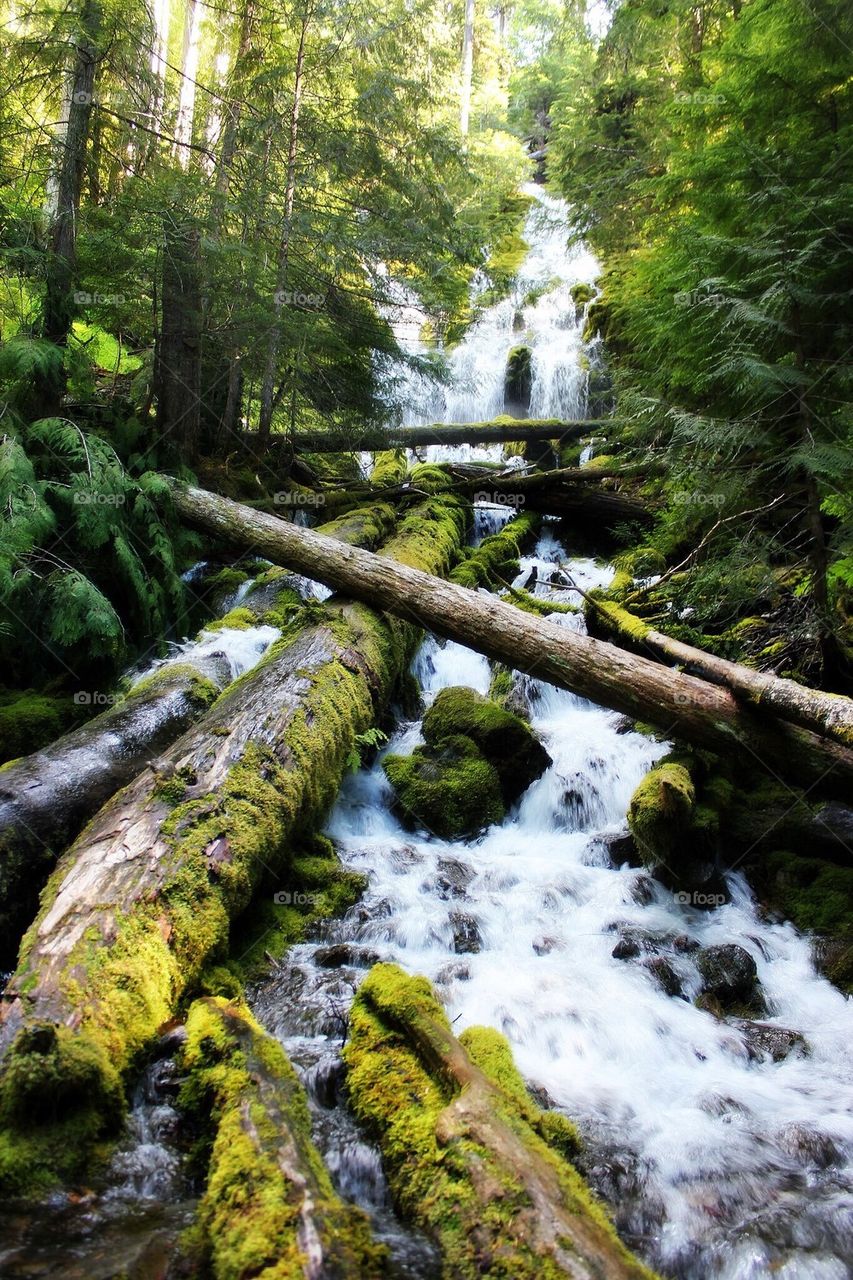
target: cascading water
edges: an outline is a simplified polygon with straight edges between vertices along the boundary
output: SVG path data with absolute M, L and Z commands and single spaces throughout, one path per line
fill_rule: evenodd
M 367 968 L 381 958 L 432 978 L 457 1026 L 494 1025 L 510 1038 L 519 1067 L 538 1092 L 577 1120 L 587 1138 L 586 1174 L 610 1203 L 623 1236 L 656 1267 L 685 1280 L 750 1280 L 771 1275 L 789 1280 L 839 1280 L 853 1274 L 853 1071 L 849 1058 L 853 1005 L 814 971 L 808 942 L 791 927 L 763 920 L 741 875 L 729 876 L 729 901 L 707 912 L 685 904 L 647 875 L 617 861 L 628 802 L 636 784 L 668 747 L 632 730 L 622 717 L 516 672 L 512 699 L 524 705 L 554 762 L 504 822 L 475 840 L 451 842 L 403 829 L 392 811 L 390 787 L 378 762 L 348 780 L 327 826 L 346 865 L 369 876 L 369 892 L 345 918 L 327 925 L 321 939 L 295 948 L 255 996 L 256 1012 L 302 1066 L 317 1117 L 317 1134 L 343 1191 L 382 1216 L 387 1195 L 376 1154 L 358 1135 L 339 1100 L 339 1048 L 351 995 Z M 559 204 L 539 195 L 552 225 L 527 231 L 532 245 L 519 293 L 538 281 L 544 291 L 521 312 L 534 357 L 531 413 L 579 416 L 583 406 L 580 323 L 568 290 L 595 277 L 595 262 L 582 252 L 566 259 Z M 486 419 L 501 410 L 505 355 L 516 340 L 517 298 L 485 312 L 452 358 L 453 382 L 428 404 L 414 396 L 408 422 Z M 701 986 L 694 956 L 700 947 L 736 942 L 753 957 L 768 1007 L 763 1041 L 755 1041 L 754 1024 L 720 1021 L 691 1003 Z M 582 588 L 605 584 L 612 571 L 590 560 L 570 558 L 547 522 L 534 555 L 523 560 L 519 579 L 544 599 L 575 600 L 566 582 Z M 445 686 L 464 684 L 486 693 L 491 675 L 487 659 L 460 646 L 426 639 L 412 667 L 427 703 Z M 408 1240 L 400 1274 L 432 1274 L 422 1242 Z M 419 721 L 402 724 L 386 750 L 407 754 L 423 740 Z M 509 513 L 480 509 L 474 535 L 495 531 Z M 581 615 L 553 614 L 560 625 L 582 628 Z M 430 461 L 471 454 L 433 447 Z M 767 1046 L 774 1027 L 786 1046 L 779 1054 Z M 612 953 L 628 938 L 630 962 Z M 669 991 L 662 988 L 657 963 L 670 975 Z

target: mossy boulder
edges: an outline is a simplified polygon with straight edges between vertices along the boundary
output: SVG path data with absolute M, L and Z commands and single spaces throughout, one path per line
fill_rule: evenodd
M 85 715 L 85 709 L 76 703 L 70 695 L 39 692 L 31 689 L 21 692 L 0 693 L 0 763 L 31 754 L 57 739 Z
M 570 293 L 573 302 L 577 310 L 580 310 L 596 296 L 596 289 L 590 284 L 581 282 L 576 284 L 571 287 Z
M 505 375 L 504 392 L 505 408 L 520 414 L 525 414 L 529 411 L 532 386 L 532 352 L 530 347 L 521 345 L 512 349 L 508 355 Z
M 662 764 L 650 771 L 634 791 L 629 807 L 628 816 L 629 826 L 644 865 L 651 866 L 678 861 L 692 827 L 696 798 L 695 788 L 689 772 L 683 765 L 672 762 Z
M 442 690 L 424 716 L 422 731 L 428 745 L 435 747 L 450 738 L 463 734 L 475 744 L 497 773 L 504 804 L 511 805 L 551 765 L 551 758 L 526 722 L 469 687 L 457 686 Z
M 383 768 L 395 792 L 398 806 L 404 816 L 413 824 L 424 827 L 444 840 L 473 836 L 491 824 L 503 821 L 505 811 L 498 774 L 473 741 L 461 734 L 445 738 L 435 747 L 419 747 L 409 756 L 390 755 L 385 757 Z

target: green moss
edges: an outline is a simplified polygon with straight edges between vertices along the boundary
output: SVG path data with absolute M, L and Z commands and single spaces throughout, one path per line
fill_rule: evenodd
M 400 448 L 393 450 L 388 450 L 375 453 L 371 475 L 371 483 L 378 486 L 395 486 L 400 484 L 405 480 L 408 470 L 408 465 L 405 450 Z
M 649 866 L 677 859 L 693 821 L 696 796 L 690 774 L 684 766 L 676 763 L 665 763 L 652 769 L 641 782 L 633 794 L 628 811 L 628 822 L 642 860 Z
M 383 768 L 395 792 L 399 806 L 409 820 L 445 839 L 474 835 L 485 827 L 501 821 L 505 815 L 498 774 L 470 739 L 463 736 L 446 737 L 436 748 L 416 748 L 411 756 L 387 755 L 383 761 Z
M 0 693 L 0 763 L 31 754 L 54 741 L 81 719 L 85 711 L 70 695 L 45 693 L 30 689 L 22 692 Z
M 397 513 L 392 505 L 384 503 L 378 503 L 358 507 L 324 524 L 319 531 L 328 536 L 359 546 L 374 549 L 383 543 L 394 529 L 397 521 Z
M 525 409 L 529 407 L 532 382 L 532 351 L 529 346 L 520 345 L 511 349 L 507 357 L 504 385 L 506 401 Z
M 621 1276 L 652 1277 L 624 1248 L 605 1214 L 576 1171 L 541 1134 L 549 1128 L 556 1139 L 558 1123 L 547 1122 L 527 1094 L 512 1061 L 509 1047 L 497 1031 L 470 1028 L 458 1042 L 427 980 L 406 975 L 394 965 L 376 965 L 360 987 L 351 1010 L 350 1033 L 344 1052 L 349 1095 L 356 1114 L 378 1138 L 391 1189 L 400 1210 L 427 1231 L 440 1246 L 446 1280 L 470 1280 L 483 1275 L 517 1279 L 555 1280 L 567 1273 L 555 1257 L 555 1247 L 541 1244 L 530 1221 L 535 1215 L 523 1176 L 513 1158 L 516 1142 L 523 1144 L 529 1164 L 568 1214 L 583 1218 L 586 1239 L 597 1238 L 621 1263 Z M 450 1060 L 456 1063 L 459 1075 L 444 1068 Z M 569 1141 L 570 1128 L 565 1128 L 561 1140 Z
M 386 1251 L 372 1242 L 366 1215 L 340 1202 L 311 1139 L 311 1123 L 307 1100 L 293 1068 L 280 1045 L 262 1030 L 245 1006 L 209 999 L 195 1002 L 189 1013 L 182 1066 L 186 1076 L 178 1102 L 203 1132 L 199 1150 L 209 1155 L 205 1190 L 201 1198 L 194 1235 L 202 1270 L 207 1264 L 216 1280 L 262 1275 L 268 1280 L 304 1280 L 303 1215 L 307 1214 L 317 1232 L 323 1256 L 323 1273 L 342 1278 L 381 1274 Z
M 127 700 L 136 699 L 145 699 L 156 693 L 160 688 L 170 687 L 180 681 L 187 681 L 189 697 L 201 708 L 209 706 L 215 701 L 219 694 L 217 687 L 189 663 L 170 663 L 159 668 L 133 685 L 127 695 Z
M 231 629 L 244 630 L 257 625 L 257 618 L 251 609 L 241 606 L 233 609 L 221 618 L 207 624 L 206 630 L 214 632 L 225 629 Z
M 580 310 L 596 296 L 596 291 L 593 285 L 585 283 L 578 283 L 571 287 L 570 294 L 575 305 L 576 309 Z
M 647 546 L 641 546 L 629 552 L 623 553 L 614 561 L 616 568 L 630 574 L 632 578 L 646 578 L 662 574 L 665 570 L 666 564 L 664 557 L 655 547 Z
M 507 579 L 513 579 L 519 571 L 519 558 L 522 548 L 533 541 L 541 525 L 541 518 L 537 513 L 526 512 L 514 517 L 497 533 L 484 538 L 478 547 L 469 550 L 461 562 L 450 575 L 451 581 L 472 589 L 481 587 L 494 588 L 506 584 Z
M 504 802 L 512 804 L 533 781 L 543 773 L 550 763 L 550 758 L 526 722 L 469 688 L 460 686 L 441 690 L 423 718 L 422 731 L 428 747 L 434 749 L 444 742 L 463 735 L 474 743 L 497 773 Z

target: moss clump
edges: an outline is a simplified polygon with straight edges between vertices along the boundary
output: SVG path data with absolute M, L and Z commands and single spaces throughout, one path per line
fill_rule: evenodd
M 395 791 L 398 804 L 405 817 L 446 840 L 475 835 L 489 825 L 502 821 L 505 811 L 497 772 L 469 738 L 458 735 L 446 738 L 435 748 L 418 748 L 409 756 L 387 755 L 383 762 L 384 771 Z
M 240 606 L 233 609 L 222 617 L 208 624 L 205 630 L 215 632 L 226 629 L 246 630 L 257 625 L 257 617 L 251 609 L 244 606 Z
M 97 1142 L 117 1126 L 124 1104 L 120 1076 L 101 1045 L 68 1029 L 45 1023 L 25 1027 L 4 1060 L 0 1081 L 0 1184 L 7 1195 L 17 1196 L 46 1190 L 59 1178 L 70 1178 L 79 1174 Z
M 505 1041 L 496 1031 L 475 1027 L 456 1040 L 429 983 L 390 964 L 375 965 L 361 986 L 351 1009 L 350 1032 L 344 1053 L 350 1099 L 356 1114 L 378 1138 L 391 1189 L 399 1208 L 438 1241 L 447 1280 L 471 1280 L 484 1275 L 525 1280 L 558 1280 L 578 1266 L 577 1239 L 584 1241 L 583 1273 L 649 1280 L 651 1276 L 620 1243 L 604 1211 L 559 1148 L 577 1141 L 572 1125 L 546 1120 L 527 1094 Z M 548 1230 L 537 1229 L 538 1214 L 548 1216 Z M 566 1234 L 555 1228 L 555 1217 Z
M 371 483 L 377 486 L 395 486 L 400 484 L 405 480 L 408 470 L 408 466 L 405 450 L 400 448 L 393 450 L 388 450 L 375 453 L 371 477 Z
M 473 590 L 480 587 L 495 588 L 506 584 L 507 580 L 515 577 L 519 570 L 519 558 L 522 548 L 534 540 L 541 524 L 541 518 L 537 513 L 527 512 L 513 518 L 497 533 L 484 538 L 478 547 L 469 550 L 461 562 L 450 575 L 450 580 Z
M 429 747 L 436 748 L 447 740 L 463 735 L 473 742 L 497 773 L 504 803 L 513 804 L 533 781 L 541 775 L 551 763 L 550 758 L 528 725 L 518 717 L 468 687 L 452 687 L 441 690 L 423 718 L 423 733 Z
M 755 870 L 755 877 L 760 894 L 768 905 L 795 925 L 799 930 L 815 935 L 815 958 L 822 972 L 846 993 L 853 993 L 853 868 L 834 864 L 821 858 L 798 855 L 790 851 L 777 849 L 762 858 Z
M 85 708 L 75 703 L 71 696 L 27 690 L 19 693 L 0 693 L 0 764 L 30 754 L 54 741 L 82 718 Z
M 529 409 L 532 384 L 532 351 L 529 346 L 519 345 L 508 352 L 504 383 L 504 396 L 506 406 L 516 408 L 524 412 Z
M 665 571 L 666 563 L 663 555 L 655 547 L 647 546 L 641 546 L 632 551 L 621 554 L 615 561 L 615 567 L 634 578 L 647 578 L 659 575 Z
M 682 764 L 665 763 L 652 769 L 641 782 L 633 794 L 628 811 L 628 822 L 643 863 L 648 866 L 678 860 L 692 826 L 696 796 L 695 789 L 689 772 Z
M 305 1273 L 305 1224 L 311 1223 L 322 1258 L 322 1275 L 344 1278 L 381 1275 L 387 1251 L 373 1242 L 365 1213 L 341 1203 L 311 1139 L 311 1123 L 307 1100 L 293 1068 L 280 1045 L 263 1031 L 245 1007 L 216 998 L 194 1002 L 187 1020 L 187 1038 L 181 1061 L 186 1078 L 178 1101 L 202 1132 L 198 1150 L 208 1156 L 206 1184 L 192 1236 L 199 1265 L 219 1280 L 262 1275 L 269 1280 L 303 1280 Z
M 595 298 L 596 292 L 594 286 L 586 283 L 578 283 L 571 287 L 570 292 L 573 302 L 577 310 L 582 310 L 584 306 Z

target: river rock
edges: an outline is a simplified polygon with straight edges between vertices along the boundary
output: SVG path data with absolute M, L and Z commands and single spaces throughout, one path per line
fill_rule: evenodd
M 803 1036 L 797 1031 L 770 1023 L 762 1022 L 746 1019 L 735 1019 L 733 1023 L 742 1033 L 745 1041 L 748 1055 L 752 1060 L 759 1060 L 768 1056 L 775 1062 L 780 1062 L 794 1052 L 805 1055 L 808 1051 L 808 1046 Z
M 387 755 L 383 761 L 383 768 L 395 792 L 397 807 L 403 818 L 413 825 L 423 827 L 441 838 L 450 840 L 475 835 L 486 827 L 503 819 L 505 811 L 498 774 L 471 738 L 457 734 L 425 747 L 417 747 L 411 756 Z
M 779 1136 L 780 1147 L 791 1156 L 802 1163 L 815 1165 L 822 1170 L 841 1161 L 841 1155 L 832 1138 L 805 1125 L 793 1123 L 784 1128 Z
M 644 961 L 644 966 L 652 976 L 658 986 L 670 997 L 679 997 L 683 995 L 683 991 L 681 979 L 669 961 L 664 956 L 656 956 Z
M 450 921 L 453 933 L 453 949 L 458 954 L 475 954 L 480 952 L 482 945 L 482 940 L 477 921 L 470 915 L 460 912 L 453 912 L 450 917 Z
M 475 876 L 473 869 L 456 859 L 439 859 L 437 875 L 434 883 L 437 896 L 443 899 L 465 897 L 468 887 Z
M 526 722 L 470 688 L 461 686 L 442 689 L 423 718 L 423 733 L 428 746 L 437 747 L 461 734 L 470 739 L 497 772 L 504 802 L 507 806 L 515 802 L 533 781 L 542 775 L 551 763 L 551 758 Z
M 736 944 L 722 944 L 701 949 L 696 955 L 696 963 L 703 982 L 703 994 L 709 996 L 720 1005 L 724 1012 L 763 1013 L 764 1006 L 758 982 L 755 961 L 744 948 Z
M 331 969 L 346 966 L 354 967 L 369 968 L 380 960 L 377 952 L 346 943 L 337 943 L 319 947 L 315 950 L 313 958 L 316 965 L 322 968 Z

